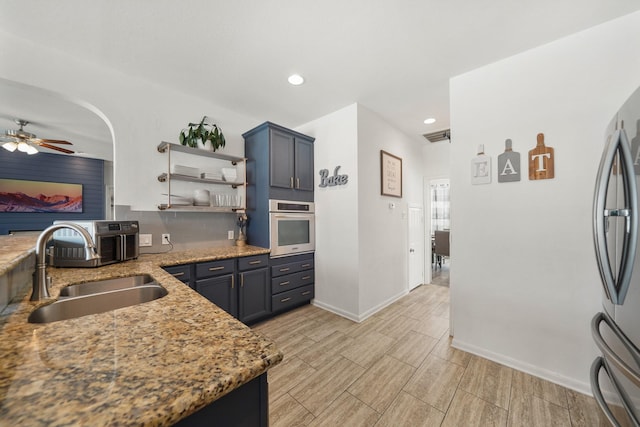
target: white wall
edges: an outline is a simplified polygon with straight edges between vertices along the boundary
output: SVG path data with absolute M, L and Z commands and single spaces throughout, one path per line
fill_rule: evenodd
M 345 186 L 322 188 L 316 187 L 316 293 L 315 304 L 356 321 L 360 321 L 407 293 L 407 203 L 422 203 L 421 146 L 385 122 L 379 115 L 358 104 L 354 104 L 343 109 L 297 128 L 301 132 L 315 137 L 315 171 L 318 184 L 319 170 L 328 168 L 331 174 L 336 166 L 341 165 L 340 173 L 349 175 L 349 183 Z M 380 149 L 403 158 L 403 199 L 380 196 Z M 396 209 L 388 209 L 391 202 L 395 203 Z
M 354 104 L 297 128 L 298 131 L 316 138 L 314 144 L 316 223 L 315 288 L 315 303 L 332 311 L 354 320 L 359 312 L 358 299 L 359 290 L 358 267 L 358 169 L 357 146 L 358 137 L 357 120 L 358 106 Z M 320 169 L 327 169 L 332 176 L 336 166 L 341 166 L 339 173 L 348 175 L 348 184 L 323 188 L 318 187 Z
M 365 318 L 408 292 L 408 248 L 407 233 L 409 204 L 423 204 L 422 191 L 421 145 L 390 125 L 379 115 L 359 104 L 358 116 L 359 206 L 359 234 L 360 308 L 360 317 Z M 381 195 L 380 182 L 380 149 L 402 158 L 402 172 L 403 190 L 401 199 Z M 389 209 L 389 203 L 395 203 L 396 209 Z
M 600 284 L 594 256 L 591 229 L 591 200 L 605 128 L 616 110 L 640 83 L 640 13 L 635 13 L 454 78 L 451 82 L 451 129 L 452 241 L 451 250 L 455 265 L 451 272 L 452 319 L 455 330 L 454 345 L 582 391 L 588 391 L 588 370 L 596 352 L 589 330 L 590 319 L 600 308 Z M 504 139 L 512 138 L 514 150 L 521 153 L 521 163 L 527 165 L 527 151 L 535 147 L 538 132 L 545 133 L 547 145 L 555 149 L 555 180 L 529 181 L 526 166 L 522 169 L 522 182 L 496 183 L 496 156 L 504 151 Z M 488 185 L 470 185 L 470 161 L 480 143 L 485 144 L 485 150 L 494 160 L 492 183 Z

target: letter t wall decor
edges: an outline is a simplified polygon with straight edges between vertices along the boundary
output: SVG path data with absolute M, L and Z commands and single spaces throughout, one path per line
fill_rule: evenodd
M 545 146 L 543 133 L 539 133 L 537 136 L 537 146 L 528 152 L 529 174 L 529 179 L 531 180 L 554 179 L 554 148 Z

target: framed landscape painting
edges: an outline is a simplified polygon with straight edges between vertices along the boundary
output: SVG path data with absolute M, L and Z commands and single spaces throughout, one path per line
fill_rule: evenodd
M 83 184 L 62 183 L 11 179 L 0 179 L 0 212 L 41 213 L 83 213 Z

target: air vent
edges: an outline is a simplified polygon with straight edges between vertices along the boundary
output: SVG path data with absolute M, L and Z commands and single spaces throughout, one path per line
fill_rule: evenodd
M 444 129 L 446 130 L 442 130 L 422 135 L 424 136 L 424 137 L 432 143 L 447 140 L 450 142 L 450 129 Z

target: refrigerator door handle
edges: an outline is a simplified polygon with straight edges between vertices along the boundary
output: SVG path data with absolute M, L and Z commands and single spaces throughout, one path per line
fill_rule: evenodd
M 626 392 L 621 388 L 618 382 L 610 372 L 610 369 L 606 360 L 601 357 L 597 357 L 592 364 L 591 368 L 590 377 L 591 386 L 594 397 L 597 403 L 611 424 L 616 427 L 620 427 L 621 425 L 613 414 L 606 401 L 602 393 L 599 381 L 599 373 L 601 369 L 604 369 L 611 382 L 616 393 L 620 398 L 627 414 L 635 427 L 639 427 L 640 424 L 633 412 L 629 403 L 628 403 L 630 399 Z
M 616 131 L 608 141 L 598 169 L 593 208 L 593 219 L 594 241 L 597 263 L 607 298 L 615 304 L 623 304 L 630 284 L 631 277 L 637 246 L 638 224 L 638 196 L 632 155 L 625 130 L 621 129 Z M 608 229 L 608 222 L 610 217 L 625 217 L 625 228 L 620 266 L 616 279 L 609 260 L 606 236 Z M 610 175 L 614 169 L 617 152 L 619 154 L 620 162 L 618 169 L 622 176 L 626 207 L 622 209 L 606 209 L 606 198 Z
M 607 314 L 600 312 L 595 315 L 591 323 L 591 329 L 592 335 L 596 344 L 603 354 L 606 360 L 610 361 L 630 380 L 637 386 L 640 387 L 640 371 L 631 367 L 617 354 L 616 354 L 606 342 L 600 332 L 600 323 L 604 321 L 622 343 L 626 349 L 631 355 L 638 366 L 640 366 L 640 351 L 626 336 L 618 326 Z

